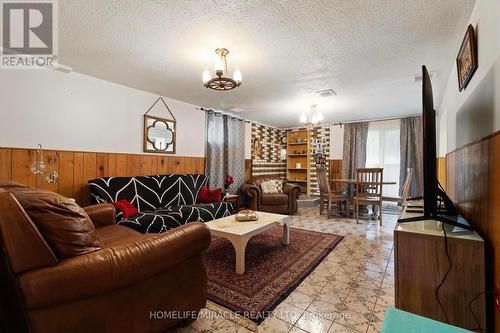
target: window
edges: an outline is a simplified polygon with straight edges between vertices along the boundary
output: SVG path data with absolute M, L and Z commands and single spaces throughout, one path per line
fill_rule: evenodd
M 384 181 L 395 181 L 397 185 L 383 185 L 383 196 L 398 197 L 399 193 L 400 154 L 400 119 L 395 120 L 371 122 L 369 124 L 366 151 L 366 167 L 379 167 L 384 168 L 383 175 Z

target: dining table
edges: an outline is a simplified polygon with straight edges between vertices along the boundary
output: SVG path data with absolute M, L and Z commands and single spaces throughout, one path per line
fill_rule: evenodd
M 331 179 L 329 180 L 333 183 L 350 184 L 356 184 L 357 180 L 356 179 L 344 178 L 334 178 L 336 179 Z M 395 185 L 398 183 L 395 181 L 382 181 L 382 185 Z M 380 182 L 361 182 L 364 184 L 377 184 Z
M 346 178 L 333 178 L 335 179 L 330 179 L 331 184 L 332 183 L 341 184 L 346 184 L 349 186 L 356 185 L 357 181 L 356 179 Z M 392 181 L 382 181 L 382 185 L 396 185 L 397 183 L 398 182 Z M 379 182 L 363 182 L 363 184 L 379 184 Z M 366 209 L 366 208 L 367 207 L 363 208 Z M 352 193 L 351 196 L 353 195 Z

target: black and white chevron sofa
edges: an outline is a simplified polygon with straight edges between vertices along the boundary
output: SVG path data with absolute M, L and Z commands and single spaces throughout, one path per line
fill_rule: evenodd
M 202 186 L 208 186 L 208 177 L 198 174 L 144 176 L 126 177 L 108 177 L 95 179 L 89 181 L 91 196 L 93 203 L 110 203 L 125 199 L 133 204 L 138 210 L 138 214 L 124 219 L 121 213 L 117 213 L 117 223 L 131 228 L 143 233 L 160 233 L 187 223 L 198 221 L 204 222 L 230 215 L 233 209 L 231 203 L 225 202 L 206 204 L 198 204 L 198 196 Z

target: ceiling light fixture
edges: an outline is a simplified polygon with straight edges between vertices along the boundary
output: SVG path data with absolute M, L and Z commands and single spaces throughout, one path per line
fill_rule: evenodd
M 214 66 L 216 77 L 212 77 L 211 73 L 207 70 L 204 71 L 202 77 L 202 81 L 205 87 L 208 88 L 219 91 L 231 90 L 238 87 L 242 84 L 242 75 L 240 70 L 236 69 L 233 74 L 233 78 L 228 77 L 223 75 L 228 74 L 226 57 L 229 53 L 228 49 L 223 48 L 217 48 L 215 52 L 217 56 Z
M 313 127 L 319 125 L 323 120 L 323 115 L 319 112 L 316 109 L 317 104 L 312 104 L 308 113 L 303 113 L 300 118 L 300 122 L 304 124 L 307 127 Z

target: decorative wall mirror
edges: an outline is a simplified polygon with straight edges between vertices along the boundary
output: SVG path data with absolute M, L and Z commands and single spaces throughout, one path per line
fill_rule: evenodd
M 144 115 L 144 152 L 162 153 L 169 154 L 175 154 L 176 121 L 174 116 L 162 98 L 160 96 Z M 167 112 L 170 118 L 164 118 L 148 114 L 154 109 L 157 114 L 160 108 Z

